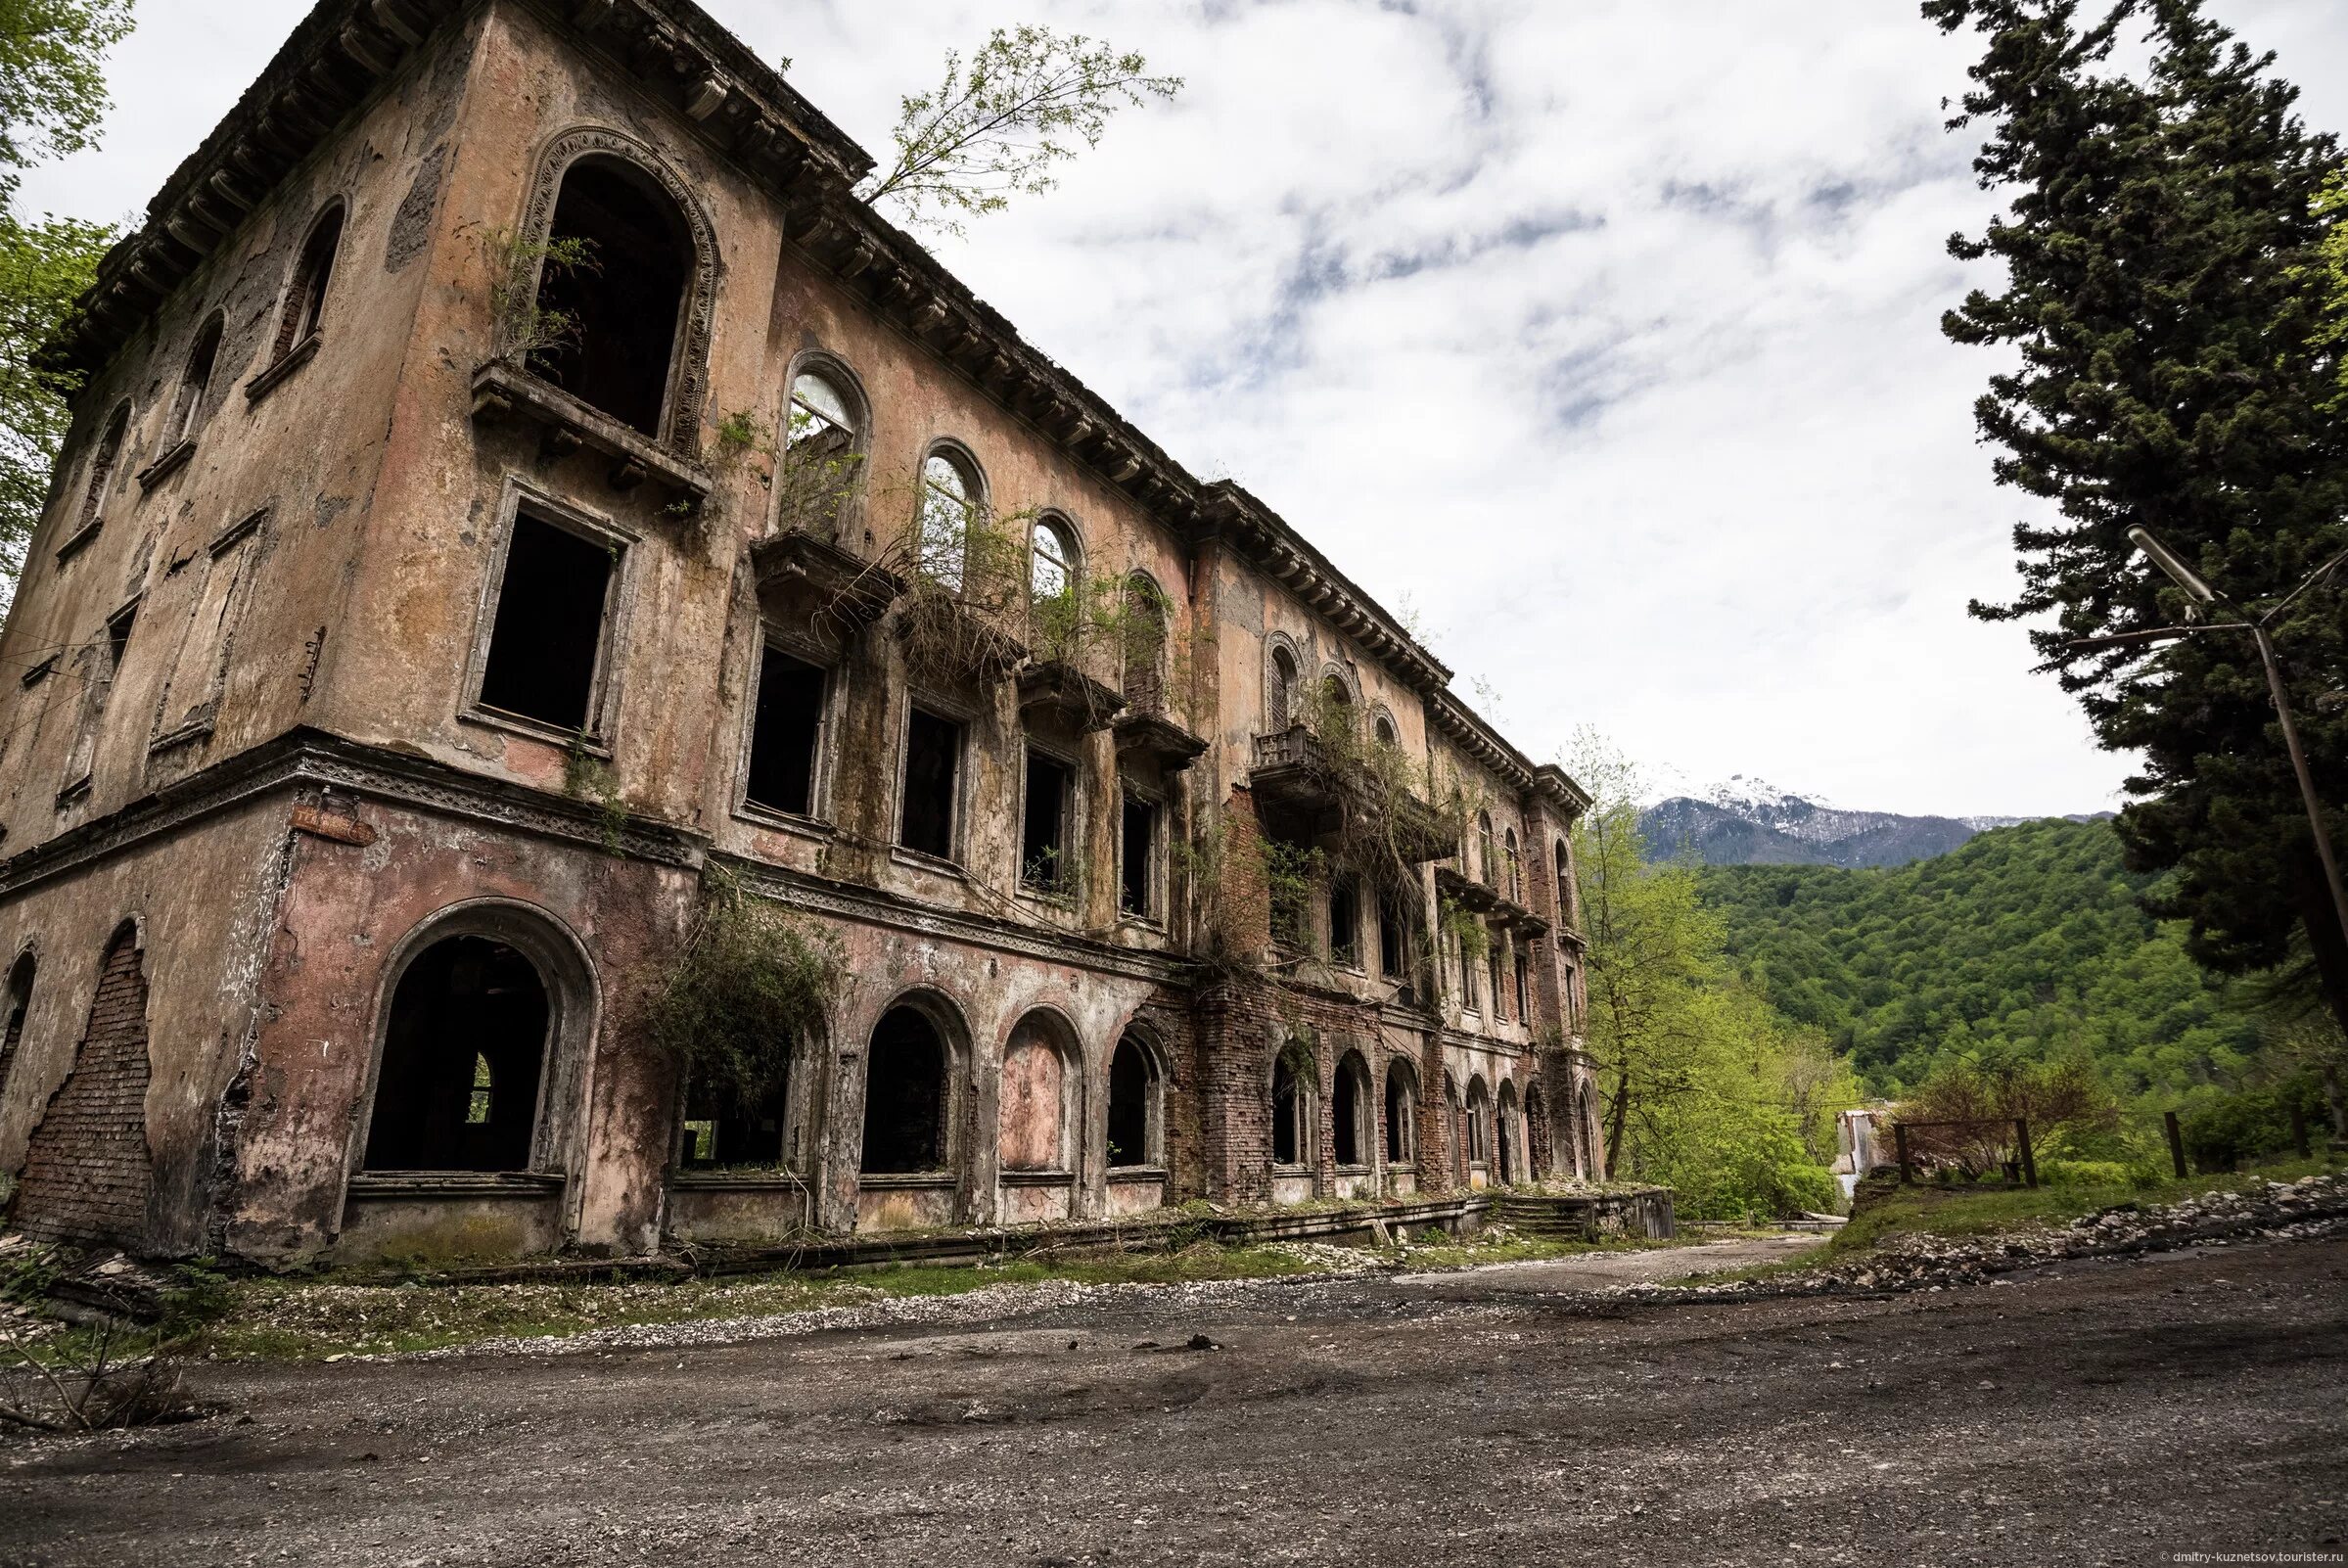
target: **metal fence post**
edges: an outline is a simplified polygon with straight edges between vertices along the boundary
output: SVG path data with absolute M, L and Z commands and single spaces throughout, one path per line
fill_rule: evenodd
M 2173 1110 L 2164 1113 L 2164 1123 L 2176 1176 L 2182 1180 L 2187 1176 L 2187 1160 L 2178 1114 Z

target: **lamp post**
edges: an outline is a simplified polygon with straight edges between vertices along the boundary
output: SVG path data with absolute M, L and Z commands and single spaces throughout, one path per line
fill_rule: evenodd
M 2348 943 L 2348 897 L 2325 820 L 2267 623 L 2348 558 L 2347 550 L 2325 562 L 2263 615 L 2255 617 L 2211 586 L 2141 526 L 2127 530 L 2131 542 L 2193 600 L 2204 609 L 2230 611 L 2237 620 L 2145 629 L 2068 641 L 2067 648 L 2080 652 L 2161 643 L 2211 630 L 2248 630 L 2258 648 L 2287 752 L 2291 761 L 2343 940 Z

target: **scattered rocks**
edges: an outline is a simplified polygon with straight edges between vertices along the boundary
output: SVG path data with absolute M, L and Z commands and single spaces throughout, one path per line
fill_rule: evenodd
M 2070 1224 L 1988 1237 L 1947 1237 L 1913 1233 L 1892 1237 L 1865 1257 L 1771 1278 L 1670 1285 L 1635 1283 L 1615 1286 L 1606 1294 L 1649 1300 L 1694 1301 L 1846 1293 L 1928 1291 L 1984 1283 L 1992 1274 L 2071 1259 L 2154 1252 L 2239 1239 L 2298 1239 L 2348 1231 L 2348 1176 L 2325 1175 L 2240 1191 L 2212 1192 L 2161 1208 L 2126 1203 L 2072 1221 Z

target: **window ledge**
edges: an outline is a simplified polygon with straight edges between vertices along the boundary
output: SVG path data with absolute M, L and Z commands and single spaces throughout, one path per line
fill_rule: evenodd
M 669 1182 L 672 1188 L 702 1191 L 782 1191 L 801 1193 L 806 1192 L 806 1181 L 796 1174 L 785 1169 L 708 1170 L 681 1169 L 670 1172 Z
M 1038 905 L 1064 913 L 1073 913 L 1076 909 L 1076 899 L 1073 893 L 1046 888 L 1035 884 L 1023 882 L 1017 891 L 1021 902 Z
M 609 761 L 613 754 L 609 743 L 599 737 L 483 705 L 476 702 L 458 715 L 462 721 L 502 729 L 568 749 L 575 745 L 588 755 Z
M 608 481 L 615 489 L 629 490 L 648 480 L 675 495 L 688 512 L 697 508 L 714 486 L 709 469 L 667 449 L 540 378 L 503 361 L 492 361 L 480 367 L 473 379 L 473 414 L 476 419 L 518 418 L 545 427 L 547 444 L 558 456 L 586 447 L 616 460 Z
M 1311 1176 L 1314 1174 L 1314 1167 L 1308 1164 L 1274 1164 L 1269 1167 L 1270 1174 L 1275 1176 Z
M 1367 1164 L 1354 1163 L 1356 1164 L 1339 1164 L 1334 1167 L 1334 1174 L 1342 1176 L 1364 1176 L 1372 1173 L 1373 1167 Z
M 1006 1186 L 1041 1187 L 1067 1185 L 1075 1180 L 1075 1172 L 1066 1169 L 1037 1171 L 1003 1171 L 999 1173 L 999 1181 Z
M 197 450 L 197 441 L 192 438 L 180 441 L 160 456 L 136 477 L 143 491 L 151 491 L 164 480 L 188 464 Z
M 566 1177 L 558 1174 L 524 1172 L 366 1172 L 351 1176 L 346 1186 L 350 1197 L 394 1199 L 481 1197 L 540 1198 L 560 1193 L 566 1185 Z
M 313 331 L 276 361 L 250 379 L 244 389 L 249 407 L 255 405 L 316 356 L 322 342 L 322 334 Z
M 57 806 L 61 808 L 76 804 L 86 799 L 91 791 L 93 774 L 85 772 L 69 781 L 59 790 L 56 799 Z
M 836 824 L 815 816 L 789 812 L 745 800 L 737 805 L 733 813 L 737 819 L 761 827 L 819 841 L 829 841 L 837 836 Z
M 208 737 L 213 733 L 213 721 L 208 716 L 183 724 L 172 730 L 156 736 L 149 742 L 149 756 L 155 756 Z
M 103 519 L 95 519 L 77 530 L 59 545 L 55 553 L 55 559 L 61 565 L 83 549 L 96 538 L 103 527 Z
M 859 1188 L 867 1190 L 953 1189 L 959 1179 L 950 1172 L 931 1173 L 858 1173 L 857 1180 Z
M 894 863 L 948 877 L 958 881 L 968 881 L 968 872 L 958 862 L 900 845 L 892 845 L 891 857 Z
M 1169 1177 L 1169 1170 L 1162 1166 L 1109 1167 L 1107 1174 L 1111 1181 L 1137 1181 L 1152 1180 L 1163 1181 Z

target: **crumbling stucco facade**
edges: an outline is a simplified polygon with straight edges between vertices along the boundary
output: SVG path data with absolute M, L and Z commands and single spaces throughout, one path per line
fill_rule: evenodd
M 868 158 L 686 0 L 324 0 L 104 267 L 86 316 L 58 349 L 88 381 L 0 646 L 0 953 L 13 965 L 0 1069 L 0 1154 L 18 1223 L 45 1235 L 263 1261 L 572 1250 L 612 1255 L 838 1230 L 1106 1218 L 1201 1195 L 1241 1203 L 1436 1192 L 1598 1168 L 1567 825 L 1587 801 L 1555 767 L 1535 766 L 1449 691 L 1449 672 L 1262 501 L 1186 473 L 850 193 Z M 770 1104 L 707 1106 L 642 1031 L 646 1000 L 686 936 L 712 865 L 837 937 L 842 979 Z M 971 617 L 958 665 L 919 657 L 903 539 L 937 510 L 1018 530 L 1030 607 Z M 1037 636 L 1032 603 L 1063 580 L 1080 596 L 1110 580 L 1161 627 L 1115 644 Z M 1402 873 L 1380 882 L 1335 869 L 1366 831 Z M 853 480 L 809 501 L 800 461 L 812 450 Z

